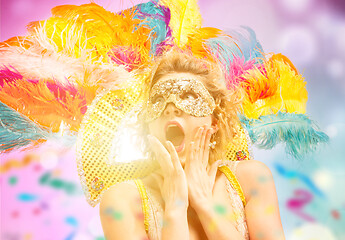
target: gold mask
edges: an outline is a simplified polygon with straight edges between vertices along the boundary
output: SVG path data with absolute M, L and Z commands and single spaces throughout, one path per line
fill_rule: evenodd
M 146 121 L 152 121 L 156 119 L 161 115 L 165 108 L 168 103 L 174 103 L 176 107 L 190 115 L 197 117 L 203 117 L 207 116 L 211 114 L 215 108 L 215 102 L 213 98 L 202 83 L 200 81 L 193 79 L 166 79 L 168 80 L 159 81 L 152 87 L 149 98 L 147 102 L 146 111 Z

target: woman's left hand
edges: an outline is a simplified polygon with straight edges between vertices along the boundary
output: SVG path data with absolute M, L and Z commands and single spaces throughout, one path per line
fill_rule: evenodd
M 221 161 L 217 161 L 210 165 L 209 164 L 209 145 L 211 136 L 214 131 L 214 129 L 205 126 L 198 129 L 195 135 L 194 140 L 190 144 L 189 153 L 187 157 L 184 169 L 186 175 L 188 187 L 188 193 L 190 205 L 195 209 L 206 204 L 210 204 L 212 201 L 212 193 L 216 175 L 218 167 Z

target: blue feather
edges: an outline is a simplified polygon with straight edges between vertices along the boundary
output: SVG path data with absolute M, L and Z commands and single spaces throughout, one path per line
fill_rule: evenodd
M 64 137 L 59 136 L 59 133 L 53 133 L 50 131 L 41 127 L 26 117 L 4 104 L 5 103 L 0 102 L 0 152 L 22 147 L 26 146 L 35 141 L 40 140 L 46 140 L 55 139 L 64 140 L 64 144 L 70 146 L 75 143 L 76 139 L 75 136 L 67 135 Z
M 301 159 L 310 153 L 314 152 L 321 143 L 327 143 L 329 139 L 327 135 L 321 131 L 319 129 L 315 123 L 304 114 L 296 114 L 279 112 L 276 114 L 262 116 L 258 119 L 249 119 L 242 115 L 240 117 L 243 126 L 248 132 L 252 142 L 260 148 L 266 149 L 270 149 L 279 143 L 285 143 L 286 147 L 286 152 L 297 159 Z
M 167 38 L 171 37 L 171 30 L 168 26 L 170 21 L 170 10 L 164 6 L 159 5 L 156 1 L 150 1 L 150 2 L 138 4 L 131 9 L 135 9 L 135 16 L 132 18 L 141 20 L 145 19 L 145 21 L 139 25 L 144 25 L 151 29 L 150 37 L 151 39 L 151 48 L 150 50 L 151 54 L 156 54 L 158 46 L 164 42 Z
M 232 30 L 225 33 L 231 36 L 231 37 L 224 35 L 219 36 L 215 38 L 208 39 L 205 43 L 212 53 L 218 57 L 222 63 L 226 65 L 228 70 L 232 60 L 236 56 L 240 58 L 244 58 L 245 61 L 249 61 L 254 59 L 257 63 L 261 63 L 264 58 L 263 53 L 264 52 L 261 45 L 256 38 L 256 34 L 251 28 L 243 26 L 241 30 Z

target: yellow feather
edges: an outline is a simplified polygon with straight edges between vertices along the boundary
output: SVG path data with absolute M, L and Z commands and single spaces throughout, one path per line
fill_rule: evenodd
M 247 72 L 244 76 L 246 79 L 242 85 L 246 92 L 244 100 L 242 105 L 244 114 L 249 118 L 254 118 L 256 119 L 262 116 L 270 114 L 275 114 L 279 111 L 291 113 L 305 113 L 307 98 L 307 91 L 305 87 L 306 83 L 302 75 L 298 74 L 291 64 L 283 59 L 273 57 L 264 64 L 266 72 L 264 75 L 258 68 Z
M 216 28 L 207 27 L 203 27 L 203 28 L 198 29 L 188 36 L 188 43 L 187 45 L 189 49 L 190 49 L 194 56 L 202 58 L 205 58 L 212 61 L 214 57 L 208 52 L 204 45 L 206 39 L 214 38 L 222 34 L 222 31 Z
M 93 61 L 106 63 L 111 61 L 112 48 L 119 46 L 128 47 L 132 52 L 136 52 L 141 58 L 143 65 L 149 60 L 149 52 L 151 45 L 149 35 L 152 30 L 143 25 L 138 25 L 144 20 L 133 19 L 134 14 L 134 10 L 130 10 L 122 11 L 121 15 L 112 13 L 97 5 L 92 3 L 79 6 L 67 5 L 57 7 L 52 10 L 54 16 L 45 21 L 32 23 L 29 27 L 30 34 L 38 36 L 43 44 L 49 45 L 57 48 L 56 50 L 72 57 L 79 58 L 86 56 Z
M 197 0 L 160 0 L 160 4 L 165 6 L 169 8 L 171 12 L 171 18 L 169 26 L 171 27 L 175 43 L 181 48 L 185 46 L 188 41 L 188 35 L 192 33 L 201 27 L 202 21 L 201 15 L 198 7 Z

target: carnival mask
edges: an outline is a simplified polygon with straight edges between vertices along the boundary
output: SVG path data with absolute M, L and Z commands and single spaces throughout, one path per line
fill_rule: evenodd
M 213 98 L 202 83 L 200 81 L 193 79 L 166 79 L 168 80 L 159 81 L 155 83 L 151 90 L 149 98 L 147 102 L 146 121 L 152 121 L 156 119 L 161 115 L 165 108 L 168 103 L 174 103 L 176 107 L 190 115 L 197 117 L 203 117 L 207 116 L 211 114 L 215 108 L 215 102 Z

